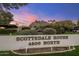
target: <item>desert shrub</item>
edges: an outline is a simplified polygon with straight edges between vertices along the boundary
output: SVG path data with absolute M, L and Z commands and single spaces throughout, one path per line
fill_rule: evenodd
M 56 34 L 56 29 L 51 28 L 47 28 L 43 30 L 43 33 L 46 34 Z

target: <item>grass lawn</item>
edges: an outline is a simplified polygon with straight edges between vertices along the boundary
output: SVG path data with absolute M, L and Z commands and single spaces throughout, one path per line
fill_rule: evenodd
M 74 47 L 77 48 L 75 50 L 66 52 L 60 53 L 56 53 L 44 54 L 32 55 L 33 56 L 79 56 L 79 46 Z M 10 51 L 0 51 L 0 56 L 20 56 L 16 54 L 15 54 Z

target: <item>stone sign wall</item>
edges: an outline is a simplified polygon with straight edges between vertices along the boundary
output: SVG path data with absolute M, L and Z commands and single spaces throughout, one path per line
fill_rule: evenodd
M 49 50 L 50 47 L 62 47 L 71 46 L 75 46 L 79 45 L 79 35 L 25 35 L 21 36 L 18 35 L 14 36 L 0 36 L 0 50 L 12 50 L 21 49 L 25 48 L 29 50 L 29 48 L 38 48 L 49 47 L 47 49 Z

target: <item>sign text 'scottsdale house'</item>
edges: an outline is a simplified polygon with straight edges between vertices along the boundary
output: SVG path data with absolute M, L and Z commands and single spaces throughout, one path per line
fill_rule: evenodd
M 51 40 L 51 36 L 41 36 L 33 37 L 35 36 L 31 36 L 27 37 L 16 37 L 16 41 L 26 41 L 39 40 Z M 68 36 L 53 36 L 53 39 L 68 39 Z

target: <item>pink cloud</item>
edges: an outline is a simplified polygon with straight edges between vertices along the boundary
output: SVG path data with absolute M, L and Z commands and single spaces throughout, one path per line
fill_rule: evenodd
M 14 21 L 15 21 L 20 24 L 23 24 L 27 26 L 29 25 L 37 19 L 37 15 L 35 15 L 25 11 L 21 11 L 21 12 L 17 14 L 15 12 L 14 17 Z

